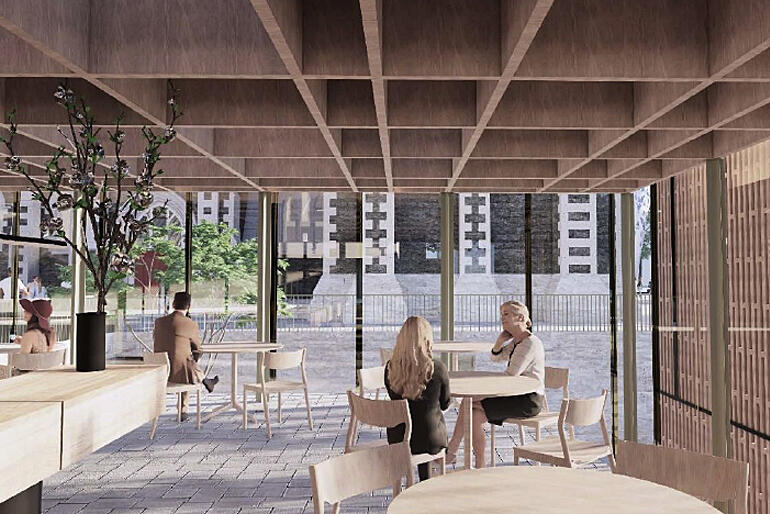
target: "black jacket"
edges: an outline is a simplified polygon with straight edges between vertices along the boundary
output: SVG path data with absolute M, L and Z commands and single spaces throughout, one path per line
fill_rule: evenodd
M 450 401 L 449 381 L 447 369 L 442 362 L 434 359 L 434 372 L 421 397 L 415 400 L 408 400 L 412 423 L 412 431 L 410 445 L 412 454 L 418 454 L 423 453 L 436 454 L 447 447 L 447 432 L 444 417 L 442 412 L 448 408 Z M 387 428 L 387 438 L 389 443 L 397 443 L 403 441 L 405 426 L 401 424 L 393 428 Z M 393 391 L 390 386 L 388 372 L 389 366 L 386 366 L 385 375 L 385 384 L 391 400 L 401 400 L 402 396 Z

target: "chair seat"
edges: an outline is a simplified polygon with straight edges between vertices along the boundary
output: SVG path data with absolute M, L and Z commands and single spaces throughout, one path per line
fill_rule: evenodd
M 183 392 L 187 392 L 199 390 L 203 385 L 200 383 L 190 384 L 180 383 L 168 382 L 166 388 L 166 392 L 170 394 Z
M 445 457 L 446 451 L 442 449 L 439 453 L 435 454 L 424 453 L 420 454 L 413 454 L 411 459 L 413 467 L 424 463 L 432 462 L 441 458 Z
M 541 412 L 535 416 L 524 418 L 506 418 L 503 423 L 518 424 L 525 426 L 532 427 L 551 425 L 554 425 L 558 424 L 559 412 Z
M 550 457 L 549 462 L 554 460 L 565 459 L 562 449 L 560 437 L 549 437 L 534 443 L 522 446 L 514 447 L 514 455 L 523 458 L 528 458 L 533 457 L 536 461 L 538 456 L 545 456 Z M 603 443 L 589 442 L 576 439 L 569 439 L 568 444 L 571 462 L 578 465 L 591 462 L 611 454 L 611 448 Z
M 350 448 L 348 452 L 355 452 L 363 450 L 369 450 L 388 445 L 388 441 L 385 439 L 378 439 L 378 440 L 366 442 L 364 443 L 360 443 Z
M 265 383 L 265 392 L 275 392 L 296 390 L 304 388 L 304 384 L 300 381 L 272 380 Z M 242 385 L 246 390 L 262 391 L 262 385 L 259 383 L 247 383 Z

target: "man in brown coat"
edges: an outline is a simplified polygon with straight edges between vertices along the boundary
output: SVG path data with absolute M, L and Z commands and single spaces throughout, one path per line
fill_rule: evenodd
M 201 342 L 200 330 L 196 323 L 185 315 L 190 306 L 191 296 L 186 292 L 177 292 L 174 297 L 172 305 L 173 312 L 156 320 L 153 335 L 155 352 L 167 352 L 170 360 L 170 367 L 169 382 L 187 384 L 202 383 L 210 393 L 218 381 L 218 375 L 211 379 L 204 379 L 202 371 L 193 356 L 193 352 L 199 353 Z M 182 419 L 187 420 L 188 393 L 182 393 Z

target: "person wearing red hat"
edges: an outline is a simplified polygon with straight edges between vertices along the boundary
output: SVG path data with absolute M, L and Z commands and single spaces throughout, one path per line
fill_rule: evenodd
M 49 300 L 39 299 L 32 301 L 25 299 L 21 299 L 20 303 L 24 311 L 24 317 L 27 324 L 27 328 L 25 332 L 18 342 L 21 347 L 21 353 L 41 353 L 51 351 L 56 343 L 56 336 L 49 323 L 49 318 L 52 313 L 52 306 Z

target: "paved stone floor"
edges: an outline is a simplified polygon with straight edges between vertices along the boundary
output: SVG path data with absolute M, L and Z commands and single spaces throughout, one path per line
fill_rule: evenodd
M 272 418 L 273 438 L 268 442 L 262 423 L 243 430 L 240 423 L 241 417 L 233 411 L 219 415 L 196 430 L 193 421 L 177 425 L 171 396 L 166 414 L 162 415 L 154 442 L 148 440 L 149 424 L 138 429 L 45 481 L 43 494 L 44 510 L 48 513 L 291 513 L 313 512 L 308 465 L 342 453 L 347 425 L 348 401 L 343 393 L 314 394 L 311 398 L 314 429 L 308 430 L 302 394 L 292 394 L 284 399 L 284 418 L 281 424 Z M 384 513 L 390 500 L 390 491 L 384 490 L 343 501 L 342 513 Z M 511 463 L 514 431 L 508 426 L 497 432 L 497 458 L 499 463 Z M 224 393 L 205 397 L 204 411 L 224 401 Z M 457 410 L 451 408 L 446 417 L 449 430 L 453 428 Z M 362 429 L 361 439 L 379 438 L 379 432 Z

